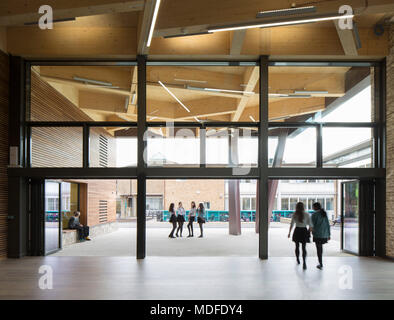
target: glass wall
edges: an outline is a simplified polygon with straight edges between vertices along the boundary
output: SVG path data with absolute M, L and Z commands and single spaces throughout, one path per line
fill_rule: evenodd
M 59 192 L 60 184 L 57 182 L 48 182 L 48 180 L 45 184 L 45 223 L 45 253 L 50 253 L 55 251 L 60 248 L 60 209 Z
M 27 115 L 27 120 L 34 121 L 104 121 L 108 122 L 119 121 L 137 121 L 137 66 L 112 66 L 98 65 L 96 66 L 31 66 L 31 78 L 30 109 Z
M 259 67 L 254 65 L 246 66 L 215 66 L 193 65 L 184 66 L 180 65 L 151 65 L 147 65 L 147 121 L 163 121 L 167 122 L 182 121 L 191 122 L 212 121 L 255 122 L 259 121 Z

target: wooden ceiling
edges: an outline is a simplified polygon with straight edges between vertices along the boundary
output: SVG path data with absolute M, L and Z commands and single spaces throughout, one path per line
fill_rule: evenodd
M 257 12 L 262 11 L 305 6 L 305 0 L 271 0 L 267 1 L 255 0 L 240 1 L 236 0 L 162 0 L 152 43 L 149 49 L 146 44 L 156 0 L 49 0 L 45 2 L 54 8 L 54 19 L 66 19 L 75 18 L 75 21 L 55 23 L 53 30 L 40 30 L 37 25 L 27 26 L 23 24 L 38 21 L 40 16 L 37 11 L 42 2 L 38 0 L 23 1 L 5 0 L 0 3 L 0 31 L 6 34 L 6 50 L 15 55 L 46 58 L 51 57 L 105 58 L 114 57 L 130 58 L 138 54 L 148 54 L 151 59 L 169 58 L 196 59 L 203 57 L 213 59 L 236 59 L 240 57 L 251 60 L 262 54 L 274 57 L 311 58 L 325 57 L 336 58 L 362 59 L 366 57 L 377 59 L 388 54 L 388 41 L 387 32 L 381 36 L 374 35 L 373 28 L 377 23 L 385 23 L 393 20 L 394 4 L 393 0 L 349 0 L 345 3 L 351 6 L 354 11 L 362 46 L 358 48 L 352 31 L 338 29 L 332 21 L 301 25 L 242 31 L 233 31 L 175 38 L 163 38 L 169 36 L 207 32 L 207 27 L 249 22 L 264 21 L 256 18 Z M 313 4 L 317 10 L 315 14 L 337 13 L 339 7 L 344 4 L 342 0 L 323 0 Z
M 147 121 L 258 121 L 259 91 L 259 68 L 254 66 L 225 67 L 211 66 L 147 66 Z M 136 121 L 138 109 L 137 84 L 137 67 L 93 66 L 43 66 L 32 68 L 35 72 L 95 121 Z M 271 120 L 279 120 L 324 110 L 326 97 L 339 97 L 345 95 L 345 79 L 350 67 L 269 67 L 269 116 Z M 106 82 L 110 87 L 77 80 L 76 77 L 90 80 Z M 296 91 L 313 91 L 309 97 L 298 97 Z M 285 97 L 289 95 L 296 97 Z

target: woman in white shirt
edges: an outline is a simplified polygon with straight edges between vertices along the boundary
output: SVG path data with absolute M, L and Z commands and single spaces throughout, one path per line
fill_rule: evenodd
M 189 211 L 189 217 L 188 221 L 189 221 L 187 226 L 189 233 L 188 237 L 194 237 L 193 224 L 194 220 L 195 222 L 196 210 L 196 205 L 194 201 L 192 201 L 191 204 L 191 209 Z
M 185 221 L 185 210 L 182 205 L 182 202 L 179 202 L 178 205 L 177 213 L 177 217 L 178 227 L 176 233 L 176 237 L 179 237 L 178 233 L 180 232 L 180 237 L 182 237 L 183 229 L 183 225 Z
M 312 230 L 313 225 L 309 213 L 305 212 L 304 205 L 301 201 L 296 204 L 296 210 L 292 217 L 288 235 L 288 238 L 290 238 L 291 231 L 294 225 L 296 226 L 292 237 L 292 241 L 296 244 L 295 252 L 297 263 L 300 264 L 299 256 L 300 252 L 299 248 L 300 242 L 302 246 L 303 269 L 306 269 L 306 254 L 307 256 L 306 247 L 306 243 L 310 241 L 310 233 Z M 307 226 L 310 226 L 308 231 Z

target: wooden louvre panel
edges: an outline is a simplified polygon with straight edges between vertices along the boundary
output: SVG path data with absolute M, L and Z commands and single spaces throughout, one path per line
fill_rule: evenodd
M 108 221 L 108 201 L 106 200 L 99 200 L 99 223 L 104 223 Z
M 100 134 L 99 137 L 99 163 L 100 167 L 108 167 L 108 149 L 109 147 L 108 138 Z
M 7 168 L 9 155 L 8 150 L 8 130 L 9 98 L 9 57 L 0 50 L 0 258 L 3 258 L 7 256 L 7 237 L 8 229 L 7 225 L 8 207 L 8 189 Z

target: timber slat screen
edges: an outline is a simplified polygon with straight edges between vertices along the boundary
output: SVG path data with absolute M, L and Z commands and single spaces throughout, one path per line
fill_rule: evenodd
M 0 70 L 5 71 L 0 73 L 0 136 L 2 137 L 0 140 L 0 258 L 6 257 L 7 251 L 7 238 L 8 194 L 8 181 L 7 176 L 8 154 L 8 129 L 9 87 L 9 57 L 0 50 Z

